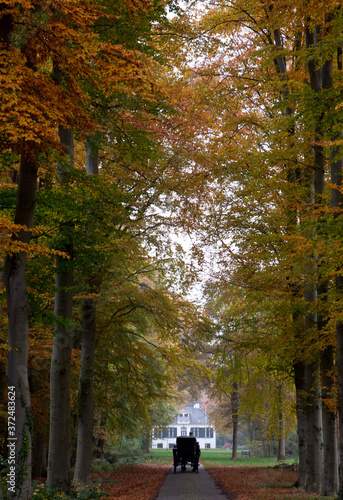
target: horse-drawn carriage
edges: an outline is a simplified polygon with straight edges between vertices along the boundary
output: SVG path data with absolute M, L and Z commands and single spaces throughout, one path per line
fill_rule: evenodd
M 190 436 L 188 437 L 177 437 L 177 442 L 173 449 L 173 457 L 174 473 L 176 473 L 176 469 L 178 465 L 181 465 L 181 471 L 186 471 L 186 465 L 189 464 L 192 466 L 192 470 L 198 472 L 198 468 L 200 453 L 200 448 L 198 443 L 195 437 Z

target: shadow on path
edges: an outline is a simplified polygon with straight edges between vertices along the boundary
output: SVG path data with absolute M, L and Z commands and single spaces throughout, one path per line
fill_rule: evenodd
M 194 472 L 188 467 L 186 471 L 182 472 L 180 468 L 177 468 L 176 474 L 174 474 L 174 467 L 171 467 L 162 485 L 156 498 L 156 500 L 204 500 L 208 499 L 215 500 L 228 500 L 230 497 L 222 493 L 221 492 L 208 472 L 200 465 L 198 473 Z

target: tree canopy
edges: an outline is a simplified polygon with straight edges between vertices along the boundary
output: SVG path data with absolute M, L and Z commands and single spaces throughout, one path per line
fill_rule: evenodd
M 91 456 L 93 434 L 99 449 L 122 433 L 148 440 L 154 426 L 167 422 L 181 389 L 196 376 L 218 402 L 219 413 L 231 413 L 232 427 L 255 420 L 266 438 L 284 440 L 297 422 L 299 442 L 299 486 L 325 495 L 343 494 L 339 463 L 343 461 L 342 154 L 342 9 L 335 0 L 324 3 L 283 0 L 188 2 L 154 0 L 6 1 L 0 3 L 0 143 L 1 327 L 1 354 L 9 385 L 16 388 L 16 455 L 21 460 L 9 498 L 31 498 L 31 466 L 45 468 L 47 441 L 50 433 L 48 486 L 68 490 L 70 456 L 77 453 L 74 482 L 88 482 L 91 464 L 79 463 L 80 456 Z M 67 438 L 62 451 L 57 451 L 55 425 L 61 423 L 53 411 L 65 400 L 63 423 Z M 5 371 L 0 372 L 3 410 L 7 406 Z M 192 298 L 192 292 L 201 289 L 201 301 Z M 78 421 L 78 453 L 73 449 Z M 3 411 L 1 424 L 4 429 L 8 418 Z M 37 436 L 44 446 L 36 448 Z

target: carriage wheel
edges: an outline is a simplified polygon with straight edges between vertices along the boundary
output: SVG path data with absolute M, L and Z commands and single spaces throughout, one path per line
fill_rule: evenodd
M 177 451 L 174 447 L 173 452 L 173 459 L 174 471 L 174 475 L 176 472 L 176 468 L 178 464 L 178 460 Z
M 196 471 L 198 474 L 199 460 L 200 456 L 197 452 L 195 459 L 195 463 Z

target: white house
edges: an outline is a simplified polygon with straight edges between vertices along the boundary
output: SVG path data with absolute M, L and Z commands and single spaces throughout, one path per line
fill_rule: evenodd
M 200 407 L 200 403 L 196 403 L 192 406 L 186 406 L 178 410 L 178 414 L 176 415 L 175 419 L 168 427 L 161 431 L 155 430 L 154 436 L 152 440 L 152 448 L 173 448 L 177 436 L 188 436 L 191 431 L 199 443 L 201 449 L 216 447 L 216 435 L 215 430 L 212 425 L 209 424 L 207 415 Z

